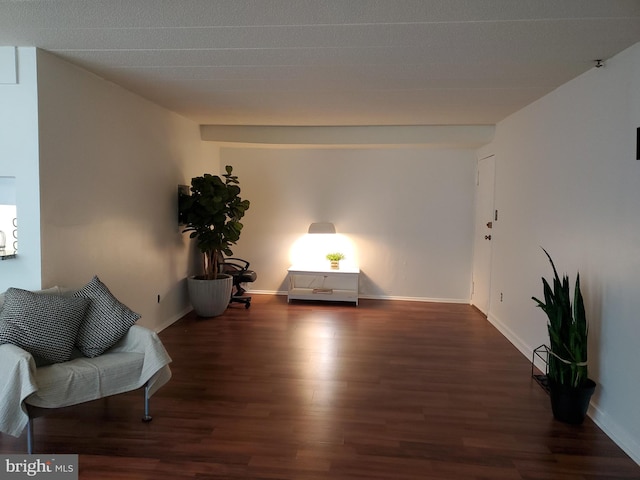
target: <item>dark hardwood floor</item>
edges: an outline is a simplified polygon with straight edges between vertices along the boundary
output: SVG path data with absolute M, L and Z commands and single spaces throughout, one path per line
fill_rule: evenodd
M 285 297 L 255 296 L 250 310 L 234 305 L 221 317 L 201 320 L 190 314 L 159 334 L 172 358 L 173 379 L 151 399 L 152 423 L 141 423 L 142 395 L 140 391 L 68 408 L 36 420 L 36 453 L 79 453 L 80 479 L 270 479 L 277 480 L 552 479 L 557 480 L 640 479 L 640 468 L 588 419 L 579 427 L 554 422 L 546 393 L 530 377 L 530 363 L 473 308 L 467 305 L 361 300 L 361 306 L 299 303 L 287 304 Z M 1 435 L 0 453 L 25 453 L 26 439 Z

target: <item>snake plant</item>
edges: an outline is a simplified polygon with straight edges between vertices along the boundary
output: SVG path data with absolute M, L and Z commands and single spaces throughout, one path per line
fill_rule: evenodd
M 548 317 L 548 331 L 550 342 L 550 349 L 548 363 L 548 379 L 557 384 L 570 387 L 581 387 L 587 380 L 588 371 L 587 364 L 587 344 L 588 330 L 583 299 L 580 288 L 580 277 L 578 273 L 576 278 L 572 301 L 568 275 L 564 274 L 561 280 L 551 257 L 547 251 L 543 249 L 551 264 L 554 275 L 552 288 L 548 281 L 543 277 L 544 302 L 535 297 L 531 297 Z

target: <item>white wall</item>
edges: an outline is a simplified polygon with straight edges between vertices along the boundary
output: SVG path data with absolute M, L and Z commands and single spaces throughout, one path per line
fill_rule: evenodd
M 452 301 L 469 301 L 474 209 L 475 155 L 472 150 L 417 147 L 393 148 L 223 148 L 221 152 L 221 165 L 230 164 L 239 176 L 243 194 L 252 204 L 244 219 L 244 230 L 234 254 L 250 260 L 259 277 L 250 289 L 271 292 L 286 290 L 285 281 L 289 265 L 289 249 L 314 220 L 334 222 L 339 233 L 348 235 L 354 243 L 361 271 L 360 294 L 365 297 Z
M 142 315 L 141 324 L 159 329 L 176 320 L 189 309 L 185 293 L 184 278 L 188 275 L 189 242 L 183 237 L 177 224 L 177 185 L 187 183 L 191 176 L 218 169 L 217 148 L 201 142 L 198 125 L 145 100 L 117 86 L 43 51 L 38 51 L 38 82 L 40 133 L 40 171 L 42 222 L 42 282 L 44 286 L 57 285 L 80 287 L 96 273 L 120 300 Z
M 608 61 L 604 68 L 591 70 L 498 124 L 494 142 L 480 153 L 496 153 L 496 205 L 500 217 L 494 226 L 494 244 L 490 319 L 530 358 L 531 350 L 547 341 L 546 318 L 529 297 L 542 295 L 541 276 L 550 277 L 551 269 L 540 247 L 546 247 L 560 271 L 568 273 L 573 281 L 579 269 L 590 325 L 589 372 L 598 383 L 591 415 L 636 461 L 640 463 L 640 382 L 636 371 L 640 336 L 639 314 L 640 310 L 640 161 L 635 159 L 636 129 L 640 124 L 640 43 Z
M 0 47 L 2 51 L 0 66 L 0 176 L 15 177 L 17 211 L 19 227 L 19 255 L 13 259 L 0 261 L 0 292 L 11 286 L 36 289 L 41 287 L 40 215 L 38 155 L 38 131 L 36 53 L 35 48 Z

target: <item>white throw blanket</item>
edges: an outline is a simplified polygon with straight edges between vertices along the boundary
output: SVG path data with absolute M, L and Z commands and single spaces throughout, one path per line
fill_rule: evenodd
M 93 358 L 79 357 L 66 362 L 37 368 L 31 354 L 14 345 L 6 344 L 0 345 L 0 431 L 18 437 L 29 421 L 25 403 L 38 407 L 47 408 L 57 408 L 85 402 L 139 388 L 149 382 L 149 395 L 153 394 L 171 378 L 171 372 L 168 365 L 171 360 L 156 333 L 146 328 L 134 324 L 123 339 L 103 355 Z

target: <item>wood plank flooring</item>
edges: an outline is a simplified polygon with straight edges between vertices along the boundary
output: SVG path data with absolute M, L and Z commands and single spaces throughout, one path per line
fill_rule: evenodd
M 80 453 L 80 479 L 94 480 L 133 479 L 411 480 L 451 479 L 534 480 L 640 479 L 640 468 L 588 419 L 580 426 L 569 426 L 553 421 L 547 395 L 530 377 L 530 363 L 473 308 L 468 305 L 362 300 L 359 307 L 341 304 L 286 303 L 285 297 L 258 295 L 249 311 L 236 304 L 221 317 L 202 320 L 190 314 L 159 334 L 172 358 L 173 379 L 151 399 L 152 423 L 141 423 L 142 393 L 138 391 L 62 410 L 35 421 L 36 453 Z M 0 453 L 25 453 L 26 439 L 0 435 Z

